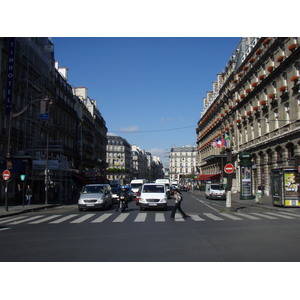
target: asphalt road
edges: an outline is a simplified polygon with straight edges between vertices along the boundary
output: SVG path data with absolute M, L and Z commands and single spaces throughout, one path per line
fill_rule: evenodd
M 129 203 L 129 208 L 123 213 L 114 212 L 114 208 L 104 211 L 87 211 L 79 212 L 76 205 L 65 206 L 42 211 L 29 213 L 0 220 L 0 245 L 2 262 L 137 262 L 266 262 L 291 262 L 300 260 L 300 237 L 299 232 L 300 215 L 274 212 L 266 210 L 245 209 L 238 212 L 229 212 L 224 211 L 225 201 L 213 201 L 200 198 L 197 194 L 183 193 L 184 199 L 182 206 L 183 210 L 192 217 L 183 220 L 178 214 L 174 220 L 170 219 L 173 200 L 169 200 L 168 211 L 147 210 L 140 212 L 134 201 Z

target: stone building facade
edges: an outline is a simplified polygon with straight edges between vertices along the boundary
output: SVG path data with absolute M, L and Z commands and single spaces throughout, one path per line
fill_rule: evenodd
M 213 90 L 208 92 L 204 100 L 204 109 L 196 130 L 198 148 L 197 167 L 201 175 L 215 175 L 220 174 L 221 180 L 224 179 L 226 184 L 226 175 L 223 171 L 229 152 L 232 156 L 232 161 L 235 167 L 232 190 L 235 192 L 240 191 L 240 153 L 250 153 L 252 163 L 253 193 L 259 186 L 263 186 L 266 195 L 271 195 L 271 185 L 272 169 L 287 166 L 297 167 L 299 163 L 300 151 L 300 90 L 299 86 L 300 52 L 299 44 L 300 38 L 296 37 L 243 38 L 231 56 L 223 72 L 217 75 L 217 79 L 213 84 Z

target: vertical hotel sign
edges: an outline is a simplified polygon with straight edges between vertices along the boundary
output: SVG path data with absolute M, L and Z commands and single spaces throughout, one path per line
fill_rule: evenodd
M 7 73 L 7 77 L 6 96 L 6 101 L 5 99 L 6 107 L 6 113 L 9 114 L 10 114 L 12 107 L 13 88 L 14 70 L 14 64 L 15 44 L 15 38 L 10 38 L 9 41 L 9 51 L 8 56 Z

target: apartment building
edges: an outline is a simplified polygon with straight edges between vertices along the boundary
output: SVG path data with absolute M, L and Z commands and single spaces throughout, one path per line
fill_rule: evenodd
M 32 185 L 34 201 L 42 201 L 49 196 L 49 201 L 61 202 L 70 199 L 74 187 L 91 179 L 90 172 L 93 180 L 99 179 L 105 175 L 106 163 L 106 136 L 107 130 L 105 122 L 96 106 L 96 102 L 84 97 L 75 95 L 73 88 L 68 82 L 68 73 L 66 68 L 60 68 L 54 59 L 54 46 L 48 38 L 40 38 L 25 37 L 23 38 L 0 38 L 0 162 L 0 173 L 7 168 L 11 170 L 12 180 L 9 185 L 9 197 L 13 199 L 16 192 L 16 186 L 20 181 L 19 174 L 26 174 L 26 184 Z M 1 180 L 1 186 L 5 184 Z M 85 176 L 84 172 L 89 175 Z
M 193 178 L 195 174 L 197 174 L 196 166 L 197 150 L 197 146 L 183 146 L 181 147 L 172 147 L 170 151 L 169 158 L 169 172 L 171 180 L 176 180 L 181 181 L 187 178 Z
M 209 91 L 204 99 L 204 108 L 196 130 L 198 150 L 197 167 L 203 179 L 213 177 L 226 181 L 227 176 L 224 172 L 224 164 L 230 160 L 235 166 L 232 190 L 236 192 L 241 190 L 243 179 L 241 160 L 243 154 L 248 154 L 251 161 L 251 183 L 252 195 L 257 190 L 258 186 L 263 186 L 266 195 L 270 195 L 272 190 L 272 170 L 285 167 L 297 168 L 299 164 L 300 150 L 300 97 L 299 80 L 300 60 L 299 37 L 273 37 L 271 38 L 243 38 L 229 59 L 224 71 L 218 74 L 211 91 Z

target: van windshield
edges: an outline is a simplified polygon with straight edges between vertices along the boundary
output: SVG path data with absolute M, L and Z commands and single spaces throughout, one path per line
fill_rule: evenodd
M 85 186 L 82 191 L 82 193 L 86 194 L 95 193 L 103 193 L 103 186 Z
M 138 188 L 144 184 L 140 183 L 132 183 L 131 186 L 131 188 Z
M 146 193 L 163 193 L 165 192 L 164 187 L 164 185 L 144 185 L 143 191 L 141 192 Z
M 211 185 L 211 189 L 216 190 L 224 190 L 224 189 L 223 185 Z

